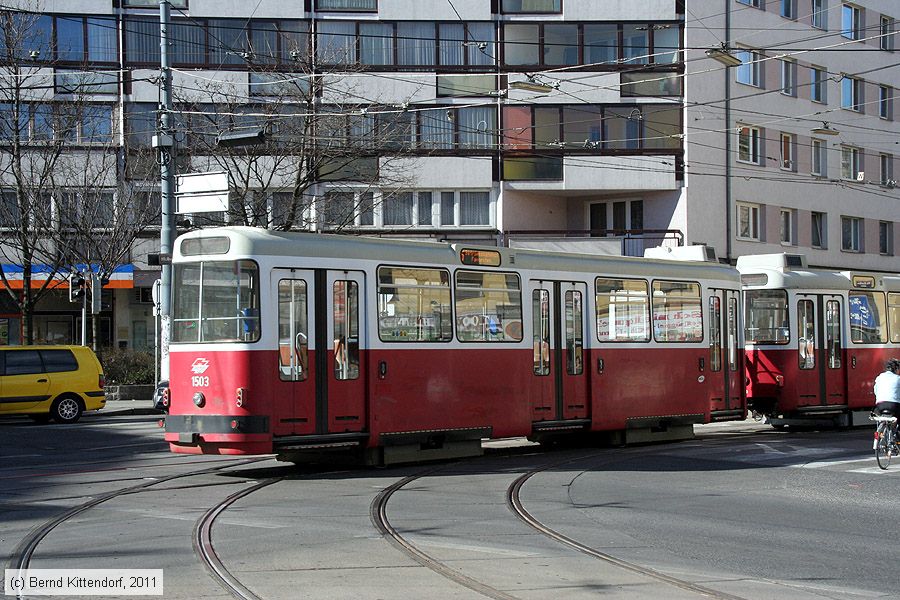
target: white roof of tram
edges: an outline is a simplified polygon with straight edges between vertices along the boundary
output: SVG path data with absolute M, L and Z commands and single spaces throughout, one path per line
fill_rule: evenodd
M 307 257 L 347 259 L 351 261 L 369 260 L 393 264 L 432 264 L 437 266 L 494 269 L 521 269 L 539 271 L 568 271 L 601 274 L 607 273 L 622 277 L 635 276 L 650 278 L 711 279 L 739 284 L 738 272 L 730 266 L 717 263 L 599 255 L 577 254 L 487 246 L 465 243 L 449 243 L 301 232 L 283 232 L 250 227 L 222 227 L 202 229 L 182 235 L 176 240 L 173 256 L 175 262 L 189 262 L 199 260 L 230 260 L 269 256 L 301 259 Z M 501 259 L 499 268 L 462 264 L 460 257 L 461 249 L 472 249 L 498 253 Z M 227 251 L 212 253 L 190 253 L 186 256 L 182 251 L 183 243 L 188 240 L 202 240 L 205 247 L 216 238 L 229 240 Z M 303 267 L 299 259 L 296 266 Z
M 740 256 L 737 260 L 737 270 L 741 273 L 742 286 L 746 289 L 785 289 L 834 290 L 869 289 L 895 291 L 900 291 L 900 277 L 882 273 L 858 271 L 831 271 L 823 269 L 808 269 L 805 255 L 778 253 Z

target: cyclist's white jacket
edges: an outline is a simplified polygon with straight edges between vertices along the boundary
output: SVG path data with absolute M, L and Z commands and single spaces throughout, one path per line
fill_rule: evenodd
M 900 376 L 886 370 L 876 377 L 874 385 L 874 391 L 876 399 L 876 403 L 885 402 L 893 402 L 900 403 Z

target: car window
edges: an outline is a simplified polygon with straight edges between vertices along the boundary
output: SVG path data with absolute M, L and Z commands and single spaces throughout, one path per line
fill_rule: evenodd
M 78 368 L 78 363 L 71 350 L 41 350 L 40 354 L 43 361 L 46 372 L 57 372 L 76 371 Z
M 20 351 L 11 351 L 6 353 L 5 366 L 5 375 L 35 374 L 44 372 L 43 367 L 38 351 L 26 350 Z

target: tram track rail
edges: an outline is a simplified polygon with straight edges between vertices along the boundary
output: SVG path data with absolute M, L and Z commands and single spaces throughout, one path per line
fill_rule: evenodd
M 585 458 L 579 457 L 550 464 L 530 471 L 518 477 L 507 489 L 506 498 L 508 508 L 522 521 L 535 530 L 561 544 L 588 556 L 630 572 L 653 579 L 683 590 L 696 593 L 703 597 L 718 600 L 747 600 L 742 597 L 733 595 L 663 573 L 655 569 L 627 561 L 582 543 L 554 529 L 541 521 L 526 509 L 521 499 L 521 491 L 526 482 L 536 475 L 549 469 L 561 466 Z
M 218 516 L 236 501 L 272 484 L 282 481 L 282 476 L 264 480 L 254 485 L 239 491 L 229 496 L 208 510 L 195 524 L 193 536 L 193 545 L 195 552 L 214 580 L 234 597 L 240 600 L 262 600 L 229 571 L 216 552 L 212 540 L 212 528 Z
M 170 475 L 100 494 L 90 500 L 77 505 L 46 521 L 34 529 L 15 547 L 7 564 L 9 569 L 14 570 L 18 573 L 28 569 L 38 547 L 54 529 L 75 517 L 95 507 L 118 497 L 141 492 L 158 485 L 180 479 L 213 473 L 227 469 L 270 460 L 266 457 L 232 462 L 227 464 Z M 16 594 L 17 600 L 24 600 L 26 594 L 20 592 Z

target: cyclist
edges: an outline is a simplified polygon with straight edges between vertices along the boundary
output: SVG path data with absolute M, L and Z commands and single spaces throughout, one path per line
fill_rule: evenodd
M 883 414 L 900 417 L 900 361 L 892 357 L 885 365 L 885 371 L 876 377 L 874 385 L 874 391 L 876 398 L 876 403 L 874 409 L 875 414 Z

